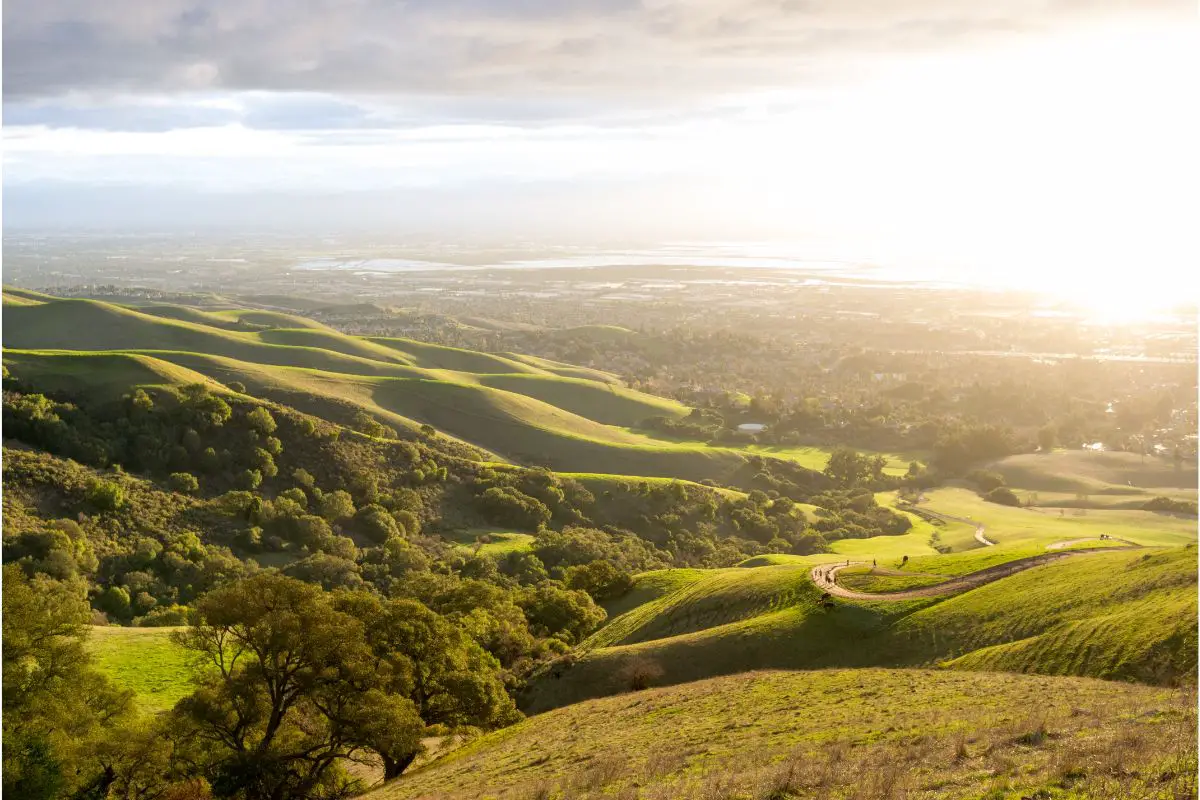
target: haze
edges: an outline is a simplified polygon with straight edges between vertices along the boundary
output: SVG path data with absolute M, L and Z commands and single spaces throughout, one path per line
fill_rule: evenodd
M 548 237 L 562 243 L 618 237 L 788 240 L 818 257 L 965 272 L 977 278 L 1075 293 L 1085 273 L 1088 296 L 1100 305 L 1149 305 L 1170 276 L 1195 263 L 1200 252 L 1185 231 L 1196 165 L 1194 9 L 1180 3 L 1009 2 L 1001 6 L 944 2 L 674 3 L 317 2 L 300 15 L 278 1 L 134 0 L 116 4 L 15 0 L 4 9 L 5 212 L 8 228 L 184 229 L 226 227 L 434 232 L 458 240 L 499 235 Z M 1123 278 L 1131 269 L 1142 278 L 1132 291 Z

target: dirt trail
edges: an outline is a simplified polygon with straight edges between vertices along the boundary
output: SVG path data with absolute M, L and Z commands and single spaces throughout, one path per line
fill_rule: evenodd
M 1098 541 L 1099 538 L 1093 536 L 1057 542 L 1046 546 L 1047 551 L 1059 550 L 1079 544 L 1092 541 Z M 1131 547 L 1140 547 L 1137 543 L 1127 540 L 1114 537 L 1108 537 L 1107 541 L 1118 542 Z M 1106 549 L 1122 549 L 1120 548 L 1103 548 Z
M 845 589 L 836 583 L 836 574 L 848 566 L 861 565 L 869 562 L 852 562 L 848 564 L 825 564 L 814 567 L 811 574 L 814 583 L 829 594 L 846 599 L 896 601 L 940 596 L 967 590 L 1040 565 L 1082 554 L 1101 552 L 1113 552 L 1114 548 L 1100 547 L 1049 553 L 1018 559 L 962 576 L 956 577 L 935 585 L 893 592 L 868 593 Z
M 926 508 L 921 508 L 919 513 L 940 519 L 959 522 L 969 525 L 975 526 L 974 538 L 983 546 L 995 546 L 996 543 L 986 538 L 985 533 L 986 529 L 984 525 L 968 518 L 959 517 L 939 512 Z M 918 496 L 917 501 L 918 505 L 924 498 L 924 494 Z

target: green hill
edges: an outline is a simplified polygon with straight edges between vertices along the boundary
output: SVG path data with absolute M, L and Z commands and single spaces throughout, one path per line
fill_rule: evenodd
M 346 425 L 361 411 L 393 427 L 412 429 L 423 423 L 509 461 L 572 471 L 729 482 L 744 468 L 745 457 L 730 451 L 664 443 L 624 429 L 654 415 L 680 416 L 688 410 L 680 404 L 604 382 L 561 376 L 539 366 L 506 357 L 400 339 L 352 337 L 291 315 L 236 309 L 211 312 L 166 305 L 137 309 L 91 300 L 38 300 L 13 291 L 18 302 L 8 312 L 4 341 L 22 368 L 46 375 L 62 373 L 59 386 L 78 392 L 93 384 L 111 391 L 142 384 L 194 382 L 202 375 L 225 384 L 240 382 L 252 393 Z M 105 353 L 108 357 L 72 362 L 71 353 Z M 551 369 L 570 369 L 547 363 Z
M 1193 796 L 1195 767 L 1194 710 L 1189 698 L 1168 690 L 1091 680 L 1031 676 L 872 669 L 808 673 L 759 672 L 591 701 L 541 715 L 469 743 L 365 796 L 371 800 L 415 800 L 419 798 L 684 798 L 930 798 L 1148 798 Z
M 840 667 L 945 665 L 963 669 L 1003 668 L 1029 672 L 1168 682 L 1196 670 L 1197 623 L 1195 549 L 1182 548 L 1138 549 L 1082 554 L 1030 569 L 948 598 L 919 598 L 902 601 L 837 601 L 833 608 L 822 608 L 819 589 L 811 582 L 811 566 L 837 556 L 790 557 L 782 564 L 684 574 L 678 584 L 654 573 L 654 585 L 668 585 L 667 591 L 646 593 L 642 604 L 624 607 L 585 644 L 589 648 L 573 663 L 549 672 L 533 684 L 522 704 L 532 713 L 622 690 L 622 676 L 634 663 L 653 662 L 666 685 L 767 668 L 811 669 Z M 942 580 L 1029 552 L 1013 548 L 1007 555 L 986 549 L 948 556 L 928 556 L 912 570 L 925 570 L 944 560 Z
M 1147 489 L 1184 489 L 1196 492 L 1198 477 L 1195 463 L 1182 462 L 1177 465 L 1172 459 L 1121 452 L 1096 452 L 1080 450 L 1059 450 L 1049 453 L 1024 454 L 1011 456 L 989 465 L 988 469 L 1000 473 L 1009 485 L 1021 489 L 1041 492 L 1106 495 L 1145 495 Z
M 504 375 L 481 375 L 478 380 L 482 385 L 529 396 L 587 418 L 611 426 L 635 427 L 651 416 L 683 417 L 690 410 L 678 402 L 591 380 L 553 376 L 508 374 Z

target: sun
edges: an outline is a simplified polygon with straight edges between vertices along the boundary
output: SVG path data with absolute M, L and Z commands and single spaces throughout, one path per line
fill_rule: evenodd
M 1151 287 L 1131 285 L 1132 282 L 1100 282 L 1074 287 L 1069 298 L 1070 303 L 1080 309 L 1087 323 L 1117 327 L 1145 324 L 1176 316 L 1172 309 L 1195 298 L 1168 292 L 1165 287 Z

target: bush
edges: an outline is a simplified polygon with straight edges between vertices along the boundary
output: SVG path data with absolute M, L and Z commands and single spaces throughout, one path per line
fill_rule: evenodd
M 94 479 L 89 486 L 86 499 L 96 508 L 101 511 L 116 511 L 124 505 L 125 497 L 123 488 L 115 482 Z
M 246 420 L 251 429 L 265 436 L 269 435 L 275 432 L 277 425 L 274 419 L 268 410 L 260 406 L 255 408 L 246 415 Z
M 664 674 L 663 668 L 654 660 L 644 657 L 636 657 L 624 666 L 619 673 L 620 680 L 626 685 L 629 691 L 640 691 L 648 688 Z
M 990 502 L 1008 506 L 1014 506 L 1019 507 L 1021 504 L 1019 497 L 1010 489 L 1006 487 L 999 487 L 990 491 L 983 495 L 984 499 Z
M 973 470 L 966 476 L 968 480 L 974 483 L 978 491 L 985 493 L 990 492 L 1006 485 L 1006 481 L 1002 475 L 996 472 L 988 470 Z
M 565 582 L 568 588 L 586 591 L 594 600 L 599 601 L 620 597 L 632 588 L 633 580 L 630 574 L 617 568 L 607 561 L 596 561 L 589 564 L 570 567 L 566 571 Z
M 189 473 L 185 472 L 175 472 L 170 475 L 170 486 L 175 491 L 183 493 L 193 493 L 199 490 L 199 483 L 196 477 Z
M 1198 511 L 1197 501 L 1181 500 L 1176 500 L 1163 496 L 1158 496 L 1146 502 L 1142 507 L 1144 510 L 1169 512 L 1186 514 L 1197 517 Z

